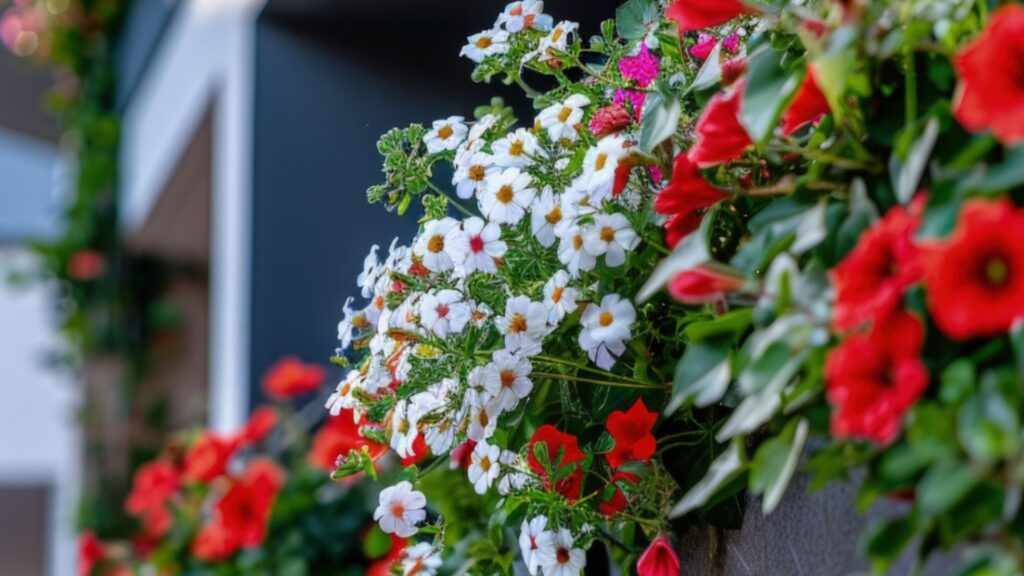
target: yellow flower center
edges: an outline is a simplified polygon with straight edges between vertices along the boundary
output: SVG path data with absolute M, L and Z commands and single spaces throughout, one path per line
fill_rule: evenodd
M 518 313 L 514 314 L 510 321 L 509 330 L 510 333 L 519 333 L 527 331 L 527 322 L 524 316 Z
M 486 172 L 484 167 L 479 165 L 475 165 L 469 168 L 468 173 L 469 178 L 474 181 L 483 181 Z
M 430 252 L 435 253 L 439 253 L 443 251 L 445 247 L 444 238 L 438 235 L 434 235 L 428 242 L 427 248 Z
M 546 214 L 545 218 L 548 223 L 553 225 L 558 223 L 562 218 L 562 214 L 560 206 L 556 206 Z
M 438 130 L 438 136 L 442 139 L 446 139 L 452 136 L 454 132 L 453 128 L 447 124 L 443 126 Z
M 603 153 L 599 153 L 595 161 L 595 169 L 599 171 L 603 169 L 607 161 L 607 154 Z
M 486 36 L 482 36 L 476 40 L 475 44 L 477 48 L 482 49 L 486 49 L 492 45 L 492 39 Z
M 484 472 L 488 472 L 492 464 L 489 457 L 485 456 L 480 460 L 479 466 Z
M 614 322 L 614 318 L 611 312 L 605 311 L 600 314 L 599 318 L 599 322 L 600 326 L 605 327 L 609 326 Z
M 508 204 L 512 201 L 514 197 L 514 193 L 513 189 L 511 185 L 503 185 L 499 190 L 496 196 L 498 201 L 504 204 Z
M 610 227 L 606 226 L 601 229 L 600 234 L 600 238 L 603 242 L 609 243 L 613 241 L 615 237 L 615 230 Z
M 512 156 L 520 156 L 523 152 L 524 147 L 524 143 L 520 140 L 515 140 L 511 145 L 508 153 Z
M 557 116 L 560 122 L 565 123 L 569 118 L 572 113 L 572 109 L 568 107 L 563 107 Z

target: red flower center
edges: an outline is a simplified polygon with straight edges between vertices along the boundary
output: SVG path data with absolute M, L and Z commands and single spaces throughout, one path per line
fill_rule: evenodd
M 557 560 L 559 564 L 567 564 L 570 559 L 570 553 L 568 549 L 564 547 L 559 547 L 556 552 Z
M 477 235 L 478 236 L 472 236 L 469 241 L 470 248 L 473 253 L 480 253 L 484 248 L 484 242 L 481 237 Z
M 394 503 L 391 508 L 391 512 L 393 516 L 400 518 L 404 515 L 405 510 L 403 505 L 400 503 Z
M 436 307 L 436 312 L 439 318 L 445 318 L 448 314 L 450 309 L 446 304 L 441 304 Z

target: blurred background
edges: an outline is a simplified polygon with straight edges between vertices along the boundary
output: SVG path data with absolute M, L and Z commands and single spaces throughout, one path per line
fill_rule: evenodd
M 414 232 L 415 218 L 400 219 L 366 203 L 364 190 L 381 179 L 375 141 L 388 128 L 460 114 L 472 118 L 474 108 L 499 95 L 529 117 L 527 103 L 507 87 L 472 84 L 470 61 L 456 57 L 467 35 L 489 27 L 505 3 L 483 0 L 0 0 L 0 241 L 0 575 L 74 575 L 76 525 L 112 538 L 131 533 L 121 504 L 134 468 L 158 451 L 170 431 L 203 424 L 224 432 L 239 427 L 262 398 L 258 376 L 286 354 L 324 365 L 334 351 L 337 322 L 369 247 Z M 615 1 L 559 0 L 546 7 L 556 18 L 580 19 L 585 36 L 614 13 Z

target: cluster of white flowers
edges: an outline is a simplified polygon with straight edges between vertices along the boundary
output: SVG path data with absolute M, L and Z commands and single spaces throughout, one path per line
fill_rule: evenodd
M 548 518 L 543 514 L 522 522 L 519 539 L 520 551 L 524 562 L 531 576 L 542 574 L 546 576 L 576 576 L 581 573 L 586 564 L 585 551 L 574 547 L 575 541 L 570 531 L 564 528 L 548 529 Z
M 503 415 L 516 411 L 534 390 L 533 361 L 545 350 L 545 342 L 570 316 L 578 320 L 578 345 L 599 368 L 610 371 L 626 349 L 636 315 L 630 300 L 598 289 L 599 267 L 620 268 L 641 242 L 616 183 L 618 166 L 635 150 L 631 137 L 613 134 L 596 140 L 584 127 L 591 98 L 574 93 L 540 111 L 532 125 L 502 133 L 506 121 L 491 113 L 472 123 L 457 115 L 436 122 L 422 140 L 428 153 L 452 159 L 454 195 L 476 208 L 479 216 L 427 220 L 409 247 L 393 242 L 382 262 L 374 246 L 357 281 L 367 305 L 355 310 L 349 298 L 337 330 L 342 353 L 350 347 L 366 352 L 326 402 L 332 414 L 351 409 L 357 422 L 374 406 L 390 398 L 383 430 L 393 450 L 402 458 L 416 456 L 418 441 L 437 457 L 466 444 L 469 481 L 480 495 L 495 487 L 503 495 L 537 484 L 518 451 L 504 449 L 492 440 Z M 507 50 L 509 35 L 532 29 L 550 32 L 539 40 L 536 55 L 542 58 L 549 48 L 562 49 L 577 24 L 564 22 L 555 26 L 542 12 L 543 2 L 527 0 L 510 4 L 499 17 L 494 29 L 472 36 L 462 53 L 475 60 Z M 522 550 L 533 574 L 577 574 L 584 563 L 583 551 L 572 548 L 573 536 L 567 529 L 544 531 L 545 518 L 531 520 L 530 545 Z M 376 517 L 385 531 L 408 536 L 423 518 L 422 495 L 403 482 L 382 492 Z M 543 276 L 518 292 L 512 287 L 523 285 L 514 271 L 505 275 L 510 259 L 533 261 Z
M 491 28 L 472 35 L 467 38 L 467 44 L 460 50 L 460 55 L 479 63 L 488 57 L 506 54 L 512 49 L 511 41 L 515 35 L 531 30 L 543 35 L 521 59 L 522 64 L 532 61 L 543 63 L 553 59 L 556 54 L 565 52 L 578 30 L 578 23 L 566 21 L 555 23 L 550 15 L 544 14 L 544 2 L 540 0 L 523 0 L 509 3 L 499 15 Z

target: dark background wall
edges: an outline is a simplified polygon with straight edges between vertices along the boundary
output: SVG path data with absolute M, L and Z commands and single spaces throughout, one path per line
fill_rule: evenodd
M 399 217 L 365 201 L 365 188 L 381 181 L 380 160 L 375 145 L 379 135 L 391 128 L 456 115 L 472 118 L 473 109 L 499 94 L 516 107 L 520 117 L 531 121 L 533 112 L 516 87 L 474 84 L 470 78 L 473 62 L 457 56 L 468 35 L 490 27 L 505 3 L 476 0 L 451 0 L 443 2 L 357 2 L 283 1 L 269 3 L 257 27 L 251 362 L 253 404 L 261 401 L 258 376 L 282 354 L 296 353 L 307 361 L 323 362 L 334 352 L 336 328 L 346 296 L 357 295 L 355 280 L 371 244 L 379 244 L 384 252 L 396 234 L 407 244 L 415 230 L 415 217 Z M 598 34 L 598 22 L 614 16 L 613 0 L 551 2 L 548 11 L 555 17 L 580 21 L 586 34 Z

